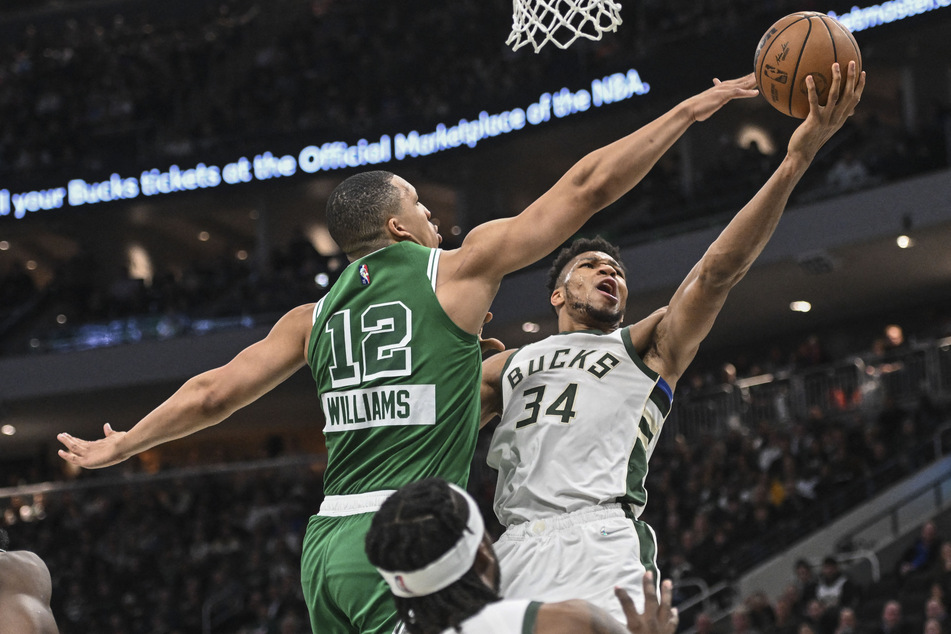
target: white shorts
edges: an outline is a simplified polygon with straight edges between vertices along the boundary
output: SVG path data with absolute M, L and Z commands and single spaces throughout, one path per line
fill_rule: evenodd
M 644 610 L 643 575 L 646 570 L 652 570 L 659 585 L 656 563 L 656 535 L 646 523 L 627 517 L 620 504 L 607 504 L 509 527 L 494 545 L 501 569 L 501 595 L 507 599 L 529 599 L 548 602 L 557 602 L 572 599 L 584 599 L 607 611 L 623 624 L 626 618 L 614 593 L 614 587 L 622 587 L 630 594 L 639 613 Z

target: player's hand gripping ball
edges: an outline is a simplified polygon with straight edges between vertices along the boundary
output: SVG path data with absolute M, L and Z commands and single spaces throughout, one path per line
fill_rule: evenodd
M 838 61 L 844 77 L 850 61 L 856 61 L 856 77 L 862 72 L 861 54 L 857 43 L 849 30 L 834 18 L 818 12 L 799 12 L 784 17 L 771 26 L 761 38 L 755 54 L 754 71 L 759 91 L 770 104 L 784 114 L 803 120 L 809 113 L 808 95 L 805 80 L 808 75 L 813 75 L 820 105 L 826 105 L 832 78 L 832 64 Z

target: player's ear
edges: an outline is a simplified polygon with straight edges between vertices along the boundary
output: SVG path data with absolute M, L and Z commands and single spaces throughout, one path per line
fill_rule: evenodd
M 558 286 L 552 293 L 550 297 L 550 303 L 556 310 L 565 304 L 564 286 Z
M 415 237 L 410 234 L 406 229 L 399 215 L 392 215 L 387 218 L 385 225 L 385 232 L 396 241 L 415 240 Z

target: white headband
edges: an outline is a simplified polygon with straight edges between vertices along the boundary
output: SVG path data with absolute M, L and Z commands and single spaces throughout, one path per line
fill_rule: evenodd
M 447 587 L 459 579 L 472 567 L 484 533 L 484 524 L 476 502 L 466 491 L 453 484 L 449 483 L 450 488 L 461 495 L 468 503 L 469 513 L 467 525 L 458 541 L 441 557 L 421 569 L 412 571 L 388 571 L 377 568 L 389 586 L 394 595 L 404 598 L 420 597 L 432 594 Z

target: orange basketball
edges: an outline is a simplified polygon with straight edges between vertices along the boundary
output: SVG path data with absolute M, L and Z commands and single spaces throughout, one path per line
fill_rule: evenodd
M 861 52 L 850 31 L 833 17 L 817 12 L 799 12 L 784 17 L 771 26 L 761 38 L 755 54 L 754 71 L 760 92 L 769 103 L 784 114 L 801 119 L 808 115 L 809 107 L 805 77 L 813 75 L 820 105 L 826 104 L 832 79 L 832 63 L 839 62 L 842 71 L 843 88 L 850 60 L 856 62 L 858 72 L 862 71 Z

